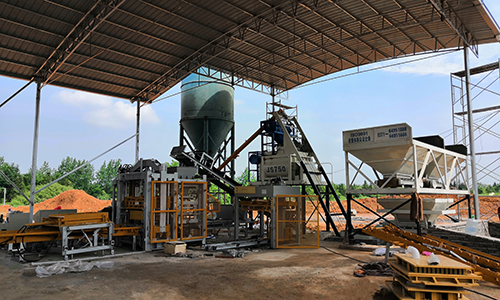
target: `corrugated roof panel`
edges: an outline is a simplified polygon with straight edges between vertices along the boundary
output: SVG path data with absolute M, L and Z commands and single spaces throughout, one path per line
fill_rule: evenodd
M 240 1 L 236 0 L 194 0 L 190 2 L 160 1 L 153 4 L 145 1 L 126 1 L 116 9 L 87 1 L 56 0 L 46 1 L 39 0 L 25 1 L 5 0 L 0 6 L 0 49 L 7 49 L 0 52 L 0 73 L 21 78 L 29 78 L 41 67 L 57 46 L 63 41 L 60 53 L 73 53 L 72 45 L 79 45 L 72 55 L 62 55 L 60 61 L 66 61 L 61 67 L 54 60 L 45 66 L 60 67 L 55 77 L 69 71 L 68 75 L 56 80 L 59 85 L 127 98 L 151 96 L 155 98 L 203 63 L 219 69 L 234 72 L 245 78 L 268 85 L 278 84 L 280 88 L 286 89 L 326 74 L 394 56 L 432 50 L 459 47 L 459 40 L 456 32 L 441 19 L 435 8 L 427 0 L 403 0 L 381 1 L 373 0 L 333 2 L 323 1 L 301 3 L 287 0 Z M 458 2 L 447 1 L 456 15 L 479 43 L 496 41 L 498 27 L 477 0 L 462 0 Z M 100 10 L 109 15 L 97 28 L 88 27 L 84 33 L 76 25 L 81 19 L 86 24 L 85 14 L 95 5 L 91 15 L 97 15 Z M 84 36 L 90 32 L 84 43 L 69 43 L 76 35 Z M 73 30 L 69 40 L 63 39 Z M 67 46 L 69 52 L 62 52 Z

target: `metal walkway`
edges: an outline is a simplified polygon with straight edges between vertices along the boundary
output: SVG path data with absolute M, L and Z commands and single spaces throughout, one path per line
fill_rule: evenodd
M 320 211 L 320 214 L 324 220 L 327 226 L 331 226 L 337 236 L 341 235 L 332 218 L 329 202 L 330 194 L 334 197 L 342 215 L 347 219 L 347 214 L 332 184 L 320 162 L 300 125 L 295 117 L 290 117 L 281 111 L 273 112 L 273 116 L 281 127 L 285 137 L 294 148 L 296 157 L 314 192 L 317 196 L 323 210 L 323 215 Z M 324 191 L 318 186 L 325 185 Z M 287 130 L 287 128 L 293 128 L 293 130 Z

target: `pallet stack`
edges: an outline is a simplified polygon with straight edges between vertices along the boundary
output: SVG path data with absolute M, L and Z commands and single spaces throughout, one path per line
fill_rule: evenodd
M 395 254 L 395 259 L 389 260 L 389 264 L 395 272 L 393 280 L 387 282 L 389 287 L 400 300 L 466 300 L 465 294 L 470 294 L 464 289 L 467 287 L 478 286 L 477 282 L 482 277 L 473 273 L 473 269 L 468 265 L 440 255 L 437 255 L 440 261 L 438 265 L 430 265 L 427 261 L 430 257 L 421 255 L 419 259 L 412 258 L 411 254 Z

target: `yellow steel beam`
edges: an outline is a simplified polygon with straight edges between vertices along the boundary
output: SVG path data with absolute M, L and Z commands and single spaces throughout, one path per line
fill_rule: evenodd
M 139 235 L 139 230 L 143 227 L 126 227 L 122 225 L 118 224 L 116 226 L 115 224 L 114 230 L 113 237 L 122 236 L 135 236 Z M 107 232 L 107 228 L 104 232 L 105 233 Z
M 54 230 L 32 229 L 27 229 L 27 232 L 18 232 L 18 230 L 0 231 L 0 243 L 4 243 L 8 244 L 15 243 L 39 242 L 48 241 L 52 240 L 55 237 L 60 237 L 59 230 Z
M 450 258 L 457 260 L 457 258 L 450 254 L 436 249 L 432 249 L 422 244 L 427 244 L 432 246 L 441 248 L 453 252 L 467 261 L 463 263 L 468 264 L 474 268 L 475 272 L 481 274 L 484 280 L 488 281 L 497 285 L 500 285 L 500 273 L 495 271 L 500 269 L 500 264 L 487 258 L 490 255 L 462 246 L 458 247 L 454 247 L 451 242 L 431 236 L 423 237 L 397 228 L 393 226 L 386 226 L 383 228 L 379 228 L 371 227 L 363 230 L 363 233 L 365 233 L 383 240 L 405 248 L 412 246 L 416 248 L 421 252 L 426 251 L 430 251 L 441 254 Z

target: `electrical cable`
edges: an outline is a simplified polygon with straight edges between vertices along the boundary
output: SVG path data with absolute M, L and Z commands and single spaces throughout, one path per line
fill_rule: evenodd
M 51 240 L 49 245 L 47 249 L 44 254 L 40 256 L 36 259 L 32 260 L 27 259 L 19 250 L 19 247 L 17 247 L 19 255 L 25 262 L 36 262 L 42 259 L 48 254 L 57 238 L 57 236 L 53 236 L 55 237 Z M 23 243 L 21 244 L 25 245 L 24 241 L 21 242 Z M 40 251 L 38 254 L 39 254 L 42 252 Z M 24 240 L 24 236 L 23 239 Z M 26 246 L 25 247 L 26 249 Z
M 361 263 L 365 264 L 368 262 L 360 260 L 343 254 L 330 249 L 331 248 L 324 247 L 326 246 L 321 246 L 321 248 L 323 248 L 328 251 L 333 253 L 344 257 L 355 261 Z
M 299 85 L 291 89 L 287 90 L 288 91 L 294 90 L 300 88 L 317 84 L 353 75 L 360 74 L 372 71 L 377 70 L 388 68 L 401 65 L 433 58 L 455 52 L 462 49 L 456 49 L 458 50 L 452 49 L 454 50 L 447 50 L 442 52 L 435 55 L 425 57 L 411 60 L 392 64 L 373 68 L 365 70 L 355 72 L 321 80 L 305 84 Z M 172 94 L 167 96 L 143 103 L 141 107 L 146 105 L 155 103 L 178 95 L 184 92 L 192 90 L 200 87 L 207 84 L 209 84 L 212 82 L 207 82 L 194 87 L 193 87 L 183 91 Z
M 289 91 L 321 83 L 341 78 L 346 77 L 353 75 L 360 74 L 376 70 L 378 70 L 409 63 L 416 62 L 428 59 L 437 57 L 458 51 L 460 51 L 463 49 L 454 49 L 452 50 L 447 50 L 435 55 L 419 58 L 413 60 L 405 61 L 388 65 L 373 68 L 342 75 L 313 82 L 296 86 L 288 90 Z
M 24 248 L 26 248 L 26 244 L 24 242 L 24 235 L 20 243 L 15 243 L 16 248 L 21 259 L 22 259 L 26 262 L 36 262 L 42 259 L 48 254 L 57 238 L 57 236 L 54 236 L 50 242 L 50 243 L 47 249 L 43 255 L 34 260 L 30 260 L 28 259 L 21 253 L 19 245 L 20 244 L 24 245 Z M 25 225 L 23 225 L 18 231 L 17 233 L 24 233 L 26 230 L 27 226 Z M 42 252 L 40 251 L 41 252 L 37 254 L 39 254 Z

